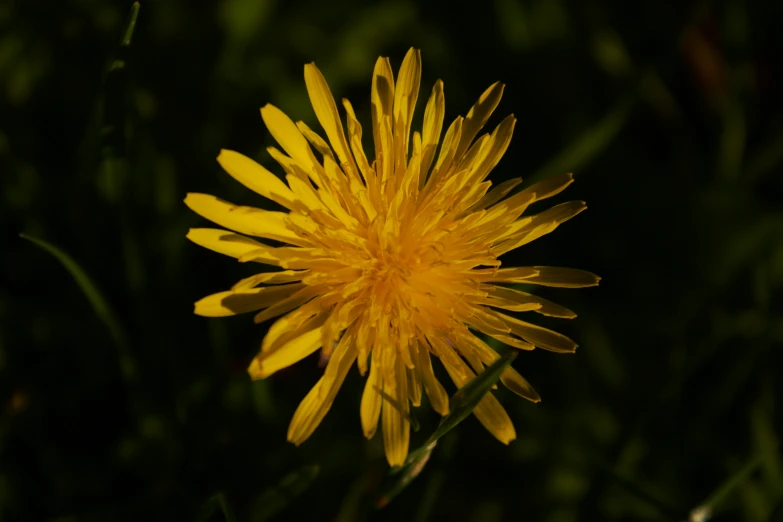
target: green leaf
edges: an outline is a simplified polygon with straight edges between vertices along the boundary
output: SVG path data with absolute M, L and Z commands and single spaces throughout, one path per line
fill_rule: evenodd
M 583 132 L 579 137 L 527 179 L 528 183 L 533 183 L 557 174 L 577 171 L 582 169 L 600 155 L 611 143 L 617 136 L 624 126 L 627 120 L 636 97 L 635 91 L 634 94 L 623 99 L 600 120 Z
M 752 154 L 747 161 L 744 176 L 747 180 L 753 183 L 763 179 L 763 177 L 779 168 L 783 163 L 783 131 L 780 131 L 775 134 L 761 147 Z
M 740 101 L 734 101 L 722 110 L 722 122 L 723 126 L 720 139 L 717 171 L 723 180 L 731 182 L 736 180 L 740 175 L 747 137 L 747 121 Z
M 253 503 L 249 516 L 249 520 L 256 522 L 260 522 L 268 520 L 272 518 L 286 507 L 297 497 L 309 488 L 319 473 L 319 466 L 305 466 L 299 470 L 288 474 L 274 487 L 261 494 Z
M 431 519 L 431 515 L 434 507 L 445 481 L 445 474 L 442 470 L 436 469 L 431 473 L 425 487 L 413 522 L 425 522 Z
M 99 189 L 107 200 L 117 204 L 126 191 L 126 186 L 130 179 L 130 170 L 127 158 L 128 126 L 127 108 L 128 104 L 128 73 L 126 66 L 131 42 L 135 29 L 140 7 L 137 1 L 131 7 L 126 27 L 114 56 L 106 67 L 99 117 L 99 132 L 100 161 L 96 181 Z M 129 245 L 126 239 L 126 250 Z
M 249 381 L 243 376 L 244 381 L 246 386 L 250 386 L 252 400 L 256 412 L 263 421 L 271 423 L 275 416 L 275 403 L 272 391 L 272 382 L 268 380 L 261 380 Z
M 115 314 L 99 289 L 87 274 L 73 258 L 61 249 L 41 239 L 25 234 L 20 234 L 21 237 L 29 241 L 54 256 L 65 268 L 71 275 L 88 300 L 94 311 L 106 327 L 115 343 L 119 352 L 122 375 L 126 381 L 133 381 L 136 376 L 136 364 L 131 354 L 125 333 Z
M 593 57 L 598 64 L 604 71 L 613 76 L 622 77 L 628 74 L 633 67 L 633 64 L 626 47 L 620 35 L 614 30 L 610 28 L 606 28 L 595 32 L 591 39 L 591 50 Z
M 225 493 L 221 491 L 209 498 L 205 503 L 196 519 L 197 522 L 207 522 L 212 517 L 219 507 L 223 514 L 225 522 L 236 522 L 236 519 L 232 509 L 228 503 Z
M 120 43 L 120 48 L 126 48 L 130 46 L 135 29 L 141 4 L 137 1 L 132 4 L 127 23 L 126 28 Z M 109 67 L 109 71 L 119 68 L 124 68 L 125 64 L 124 60 L 119 57 L 112 61 Z
M 644 488 L 640 486 L 633 480 L 619 473 L 605 462 L 599 461 L 598 463 L 618 485 L 644 503 L 656 509 L 665 518 L 673 522 L 679 522 L 682 518 L 678 510 L 649 492 Z
M 751 413 L 751 428 L 754 441 L 761 460 L 762 471 L 766 482 L 770 487 L 770 491 L 783 487 L 783 464 L 780 457 L 778 437 L 775 432 L 772 393 L 768 390 L 766 405 L 760 402 L 755 405 Z
M 721 506 L 750 476 L 754 472 L 763 464 L 768 455 L 767 451 L 763 451 L 749 458 L 744 465 L 728 478 L 718 487 L 714 491 L 705 501 L 691 511 L 691 513 L 705 513 L 709 516 L 713 516 Z
M 374 388 L 386 403 L 391 405 L 409 421 L 411 428 L 414 432 L 418 432 L 420 428 L 420 424 L 414 414 L 413 410 L 409 408 L 409 411 L 406 412 L 402 406 L 401 402 L 390 395 L 375 385 Z
M 405 464 L 396 470 L 392 471 L 394 477 L 383 490 L 376 503 L 376 507 L 380 509 L 386 506 L 414 480 L 421 472 L 429 460 L 433 451 L 437 444 L 437 441 L 431 441 L 410 454 Z
M 487 392 L 496 385 L 503 371 L 508 367 L 518 354 L 517 350 L 509 350 L 491 365 L 455 393 L 452 397 L 450 403 L 450 413 L 442 419 L 437 429 L 423 445 L 410 453 L 404 465 L 392 471 L 393 479 L 383 490 L 376 504 L 378 508 L 382 508 L 389 504 L 391 500 L 406 488 L 423 470 L 439 440 L 472 413 L 475 408 Z
M 783 220 L 780 216 L 772 214 L 748 223 L 737 224 L 730 228 L 722 231 L 725 243 L 732 247 L 723 249 L 713 259 L 709 274 L 714 284 L 721 287 L 731 282 L 745 267 L 753 262 L 761 254 L 776 244 L 783 233 Z
M 517 350 L 509 350 L 475 378 L 456 392 L 450 400 L 450 412 L 441 421 L 435 432 L 424 446 L 434 443 L 466 418 L 475 408 L 487 392 L 496 385 L 503 371 L 511 364 L 518 354 Z

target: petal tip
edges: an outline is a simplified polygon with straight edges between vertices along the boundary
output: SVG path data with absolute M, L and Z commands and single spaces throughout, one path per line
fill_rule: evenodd
M 265 378 L 266 376 L 263 371 L 261 364 L 258 358 L 254 358 L 247 370 L 252 380 L 259 380 Z
M 183 200 L 186 205 L 193 210 L 193 204 L 200 198 L 208 197 L 208 195 L 200 193 L 188 192 Z

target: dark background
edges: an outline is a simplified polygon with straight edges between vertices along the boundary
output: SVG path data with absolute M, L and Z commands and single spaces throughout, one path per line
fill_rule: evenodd
M 783 3 L 773 0 L 643 1 L 492 0 L 484 3 L 236 0 L 207 3 L 176 0 L 143 2 L 130 46 L 120 47 L 131 3 L 105 0 L 6 0 L 0 4 L 0 405 L 0 516 L 4 520 L 102 521 L 109 520 L 387 520 L 546 521 L 686 520 L 705 501 L 717 520 L 783 521 L 783 467 L 779 447 L 783 321 L 783 132 L 780 58 Z M 389 56 L 396 71 L 410 45 L 423 49 L 423 78 L 417 118 L 436 78 L 445 80 L 447 123 L 466 111 L 485 88 L 498 79 L 508 86 L 491 127 L 512 111 L 519 119 L 512 145 L 490 179 L 496 182 L 521 175 L 530 181 L 573 170 L 577 182 L 556 200 L 585 199 L 589 211 L 519 252 L 512 262 L 574 266 L 603 276 L 597 289 L 547 291 L 545 295 L 578 312 L 579 318 L 555 324 L 581 345 L 573 357 L 526 351 L 514 363 L 544 397 L 537 406 L 499 389 L 519 436 L 508 448 L 496 441 L 471 417 L 443 439 L 419 477 L 383 510 L 373 509 L 387 469 L 379 436 L 367 443 L 361 433 L 358 407 L 363 381 L 353 369 L 323 425 L 299 449 L 285 442 L 288 420 L 320 373 L 315 356 L 265 381 L 251 382 L 245 371 L 268 325 L 254 326 L 249 316 L 210 320 L 192 315 L 192 302 L 248 276 L 248 268 L 187 242 L 186 229 L 205 224 L 181 203 L 186 191 L 207 192 L 241 204 L 264 204 L 224 173 L 214 160 L 221 147 L 241 151 L 280 173 L 264 149 L 272 143 L 257 110 L 269 101 L 319 130 L 305 92 L 302 64 L 315 60 L 336 95 L 352 100 L 369 140 L 369 85 L 376 56 Z M 106 299 L 96 307 L 55 256 L 18 236 L 20 232 L 46 240 L 71 255 Z M 411 448 L 420 445 L 435 428 L 438 415 L 423 406 Z

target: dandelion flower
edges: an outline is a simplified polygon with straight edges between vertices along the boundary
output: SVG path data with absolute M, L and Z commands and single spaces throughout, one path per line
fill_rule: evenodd
M 395 79 L 388 58 L 379 58 L 373 71 L 371 94 L 374 162 L 365 155 L 362 128 L 348 99 L 341 100 L 347 117 L 347 133 L 325 78 L 313 63 L 304 66 L 306 88 L 326 140 L 302 122 L 295 123 L 273 104 L 261 108 L 261 118 L 281 149 L 267 149 L 285 172 L 286 183 L 253 160 L 239 153 L 223 149 L 217 159 L 226 172 L 239 182 L 288 211 L 272 211 L 234 205 L 210 195 L 189 193 L 184 202 L 196 213 L 226 229 L 198 228 L 189 230 L 188 238 L 201 246 L 238 259 L 282 268 L 245 278 L 229 289 L 197 301 L 194 313 L 211 318 L 255 311 L 256 324 L 279 317 L 271 326 L 248 370 L 253 379 L 263 379 L 319 350 L 327 361 L 324 374 L 299 405 L 288 428 L 288 440 L 298 445 L 307 439 L 325 416 L 353 363 L 367 376 L 359 411 L 364 436 L 372 438 L 381 422 L 386 457 L 391 466 L 403 465 L 409 450 L 410 406 L 419 406 L 425 392 L 433 408 L 443 416 L 449 412 L 448 394 L 433 372 L 432 356 L 438 359 L 458 388 L 463 386 L 500 356 L 477 335 L 484 335 L 521 350 L 540 348 L 555 352 L 573 352 L 577 345 L 569 338 L 509 314 L 530 311 L 552 317 L 571 318 L 576 314 L 543 298 L 512 288 L 513 283 L 575 288 L 596 285 L 600 278 L 581 270 L 540 266 L 502 268 L 499 256 L 544 235 L 586 208 L 584 202 L 567 202 L 530 216 L 522 216 L 529 205 L 563 191 L 573 180 L 570 174 L 553 177 L 510 195 L 522 180 L 518 177 L 493 187 L 486 179 L 508 147 L 516 119 L 507 117 L 490 133 L 477 136 L 500 101 L 504 86 L 497 82 L 487 89 L 465 117 L 458 117 L 443 133 L 444 83 L 436 81 L 425 107 L 422 132 L 410 132 L 421 79 L 420 51 L 409 50 Z M 517 436 L 507 413 L 490 391 L 472 412 L 491 434 L 505 444 Z M 518 395 L 535 402 L 541 400 L 529 383 L 511 367 L 502 374 L 501 382 Z M 279 241 L 285 246 L 271 246 L 250 237 Z

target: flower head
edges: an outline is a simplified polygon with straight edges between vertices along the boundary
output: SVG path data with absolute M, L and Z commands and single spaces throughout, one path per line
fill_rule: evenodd
M 227 229 L 192 228 L 187 237 L 197 244 L 245 262 L 256 262 L 283 268 L 247 277 L 228 290 L 203 298 L 194 305 L 196 314 L 213 317 L 256 311 L 256 323 L 280 316 L 271 326 L 248 370 L 253 379 L 264 378 L 307 357 L 320 348 L 327 361 L 324 374 L 295 411 L 287 436 L 297 446 L 309 437 L 324 417 L 353 363 L 367 379 L 359 409 L 364 436 L 373 437 L 380 419 L 387 459 L 392 466 L 404 463 L 409 447 L 409 406 L 419 406 L 424 390 L 434 410 L 445 416 L 449 408 L 447 393 L 433 372 L 432 355 L 439 359 L 458 388 L 464 385 L 500 356 L 476 334 L 480 333 L 523 351 L 537 347 L 556 352 L 573 352 L 577 345 L 565 336 L 508 314 L 527 311 L 570 319 L 576 314 L 547 300 L 509 286 L 515 282 L 560 287 L 595 286 L 599 278 L 585 271 L 541 266 L 502 268 L 499 256 L 554 230 L 557 226 L 585 209 L 584 202 L 567 202 L 530 216 L 522 216 L 530 204 L 557 194 L 572 182 L 571 174 L 550 178 L 508 196 L 522 182 L 519 177 L 493 187 L 486 179 L 508 147 L 516 119 L 508 115 L 491 133 L 477 136 L 500 101 L 504 86 L 497 82 L 487 89 L 464 118 L 459 116 L 442 135 L 444 115 L 443 82 L 436 82 L 425 108 L 422 132 L 410 132 L 421 76 L 420 51 L 410 49 L 395 80 L 388 58 L 378 58 L 373 75 L 371 95 L 374 162 L 366 157 L 362 142 L 362 129 L 348 100 L 342 101 L 347 117 L 347 135 L 326 80 L 314 64 L 305 65 L 305 81 L 309 96 L 327 141 L 302 122 L 295 123 L 272 104 L 261 108 L 262 119 L 282 150 L 270 146 L 269 152 L 285 171 L 287 184 L 254 161 L 238 153 L 222 150 L 217 160 L 230 175 L 250 189 L 284 207 L 286 212 L 236 206 L 206 194 L 188 194 L 185 202 L 193 211 Z M 490 391 L 474 410 L 476 417 L 499 440 L 508 444 L 516 435 L 508 415 Z M 500 378 L 503 384 L 516 393 L 536 403 L 540 396 L 519 373 L 508 367 Z M 247 236 L 281 241 L 286 246 L 272 247 Z

